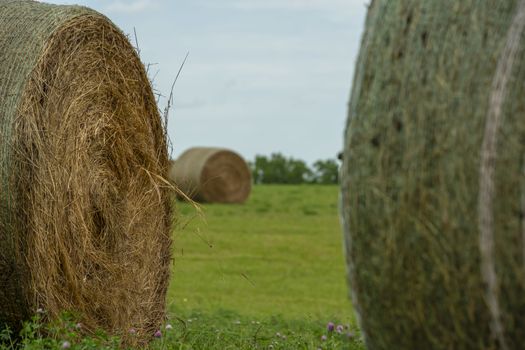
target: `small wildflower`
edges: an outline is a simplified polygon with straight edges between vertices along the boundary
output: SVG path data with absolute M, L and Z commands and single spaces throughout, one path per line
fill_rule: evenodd
M 158 330 L 154 333 L 154 337 L 157 338 L 161 338 L 162 336 L 162 334 L 160 330 Z
M 190 324 L 193 320 L 191 318 L 187 320 Z
M 334 331 L 335 326 L 333 322 L 329 322 L 327 325 L 327 329 L 329 333 L 330 332 Z
M 256 324 L 259 325 L 260 325 L 260 321 L 256 321 Z
M 281 336 L 281 335 L 278 331 L 276 334 L 276 337 L 280 338 Z
M 171 324 L 166 324 L 165 328 L 166 330 L 170 330 L 174 328 L 173 327 Z
M 75 326 L 76 329 L 78 330 L 82 329 L 82 324 L 81 323 L 77 323 Z
M 281 338 L 284 340 L 286 340 L 287 336 L 286 338 L 286 335 L 282 335 Z
M 69 341 L 66 341 L 62 342 L 61 348 L 64 349 L 68 349 L 72 346 L 71 345 Z
M 337 325 L 336 330 L 337 333 L 342 334 L 344 329 L 345 328 L 341 325 Z
M 41 308 L 38 308 L 36 311 L 36 313 L 41 314 L 45 313 L 43 312 L 45 311 Z
M 274 349 L 274 347 L 271 343 L 269 346 L 268 344 L 268 349 L 270 350 Z
M 327 340 L 327 336 L 326 335 L 322 335 L 321 338 L 322 341 L 326 341 Z
M 134 335 L 137 333 L 136 329 L 134 328 L 130 328 L 129 330 L 129 334 Z
M 234 323 L 238 325 L 242 323 L 241 322 L 240 320 L 236 320 Z

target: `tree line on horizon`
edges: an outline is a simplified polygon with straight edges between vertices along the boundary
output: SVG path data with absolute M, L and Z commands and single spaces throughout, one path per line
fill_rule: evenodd
M 254 183 L 259 184 L 337 184 L 339 180 L 339 165 L 336 159 L 322 159 L 315 161 L 310 167 L 305 161 L 291 157 L 287 157 L 278 152 L 273 153 L 269 156 L 260 155 L 256 155 L 254 161 L 248 163 L 252 172 Z

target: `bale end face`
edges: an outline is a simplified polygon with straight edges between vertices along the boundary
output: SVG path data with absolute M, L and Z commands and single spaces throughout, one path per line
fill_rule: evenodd
M 0 52 L 0 56 L 11 68 L 12 74 L 0 83 L 2 89 L 11 87 L 11 93 L 19 95 L 15 112 L 3 116 L 3 182 L 2 219 L 0 271 L 12 270 L 13 280 L 0 282 L 0 320 L 16 329 L 23 320 L 41 307 L 51 319 L 66 309 L 80 315 L 87 331 L 101 329 L 127 338 L 129 328 L 137 329 L 139 335 L 132 341 L 141 342 L 149 339 L 165 318 L 165 300 L 171 261 L 171 205 L 169 189 L 165 182 L 169 167 L 165 134 L 145 70 L 133 48 L 122 33 L 105 17 L 89 9 L 21 1 L 5 4 L 0 1 L 0 22 L 13 23 L 15 19 L 22 24 L 10 29 L 31 42 L 26 43 L 28 62 L 20 62 L 19 46 Z M 1 33 L 0 46 L 10 39 Z M 5 110 L 8 99 L 4 97 L 0 105 Z
M 242 203 L 247 200 L 251 191 L 252 182 L 250 169 L 242 157 L 233 151 L 219 148 L 213 148 L 195 147 L 184 152 L 172 165 L 170 173 L 170 177 L 175 184 L 189 197 L 197 201 L 215 203 Z

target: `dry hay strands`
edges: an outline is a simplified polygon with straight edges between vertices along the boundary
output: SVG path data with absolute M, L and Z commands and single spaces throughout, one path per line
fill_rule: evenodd
M 520 349 L 525 337 L 525 100 L 525 44 L 523 40 L 525 21 L 525 1 L 480 1 L 468 0 L 389 1 L 377 0 L 371 3 L 354 80 L 346 132 L 342 188 L 342 208 L 350 288 L 369 349 Z
M 15 329 L 40 307 L 53 319 L 63 310 L 78 312 L 87 331 L 101 328 L 113 334 L 126 336 L 131 327 L 138 331 L 133 341 L 143 341 L 150 337 L 165 318 L 165 299 L 171 261 L 170 240 L 171 211 L 169 187 L 166 183 L 169 165 L 165 133 L 145 71 L 134 49 L 123 34 L 108 19 L 96 12 L 83 7 L 49 5 L 31 1 L 0 1 L 0 232 L 0 323 Z
M 182 192 L 195 201 L 217 203 L 243 203 L 249 197 L 252 182 L 250 169 L 242 157 L 236 153 L 227 149 L 215 148 L 195 147 L 187 150 L 173 163 L 170 172 L 170 178 Z

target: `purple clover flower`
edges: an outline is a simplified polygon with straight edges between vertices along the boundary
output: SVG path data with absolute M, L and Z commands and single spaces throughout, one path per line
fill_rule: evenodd
M 344 330 L 344 327 L 341 325 L 337 325 L 336 330 L 337 333 L 342 334 Z
M 157 338 L 161 338 L 162 336 L 162 334 L 160 330 L 158 330 L 154 333 L 154 337 Z
M 62 342 L 61 348 L 64 349 L 69 349 L 71 347 L 71 343 L 69 341 L 66 341 Z
M 334 331 L 335 327 L 335 326 L 333 322 L 329 322 L 327 325 L 327 331 L 330 332 Z
M 322 341 L 326 341 L 327 340 L 327 336 L 326 335 L 322 335 L 321 338 Z

